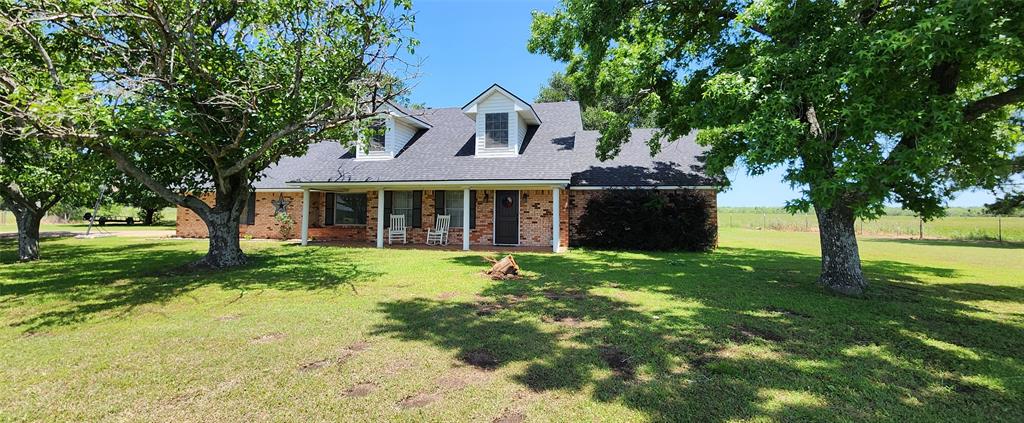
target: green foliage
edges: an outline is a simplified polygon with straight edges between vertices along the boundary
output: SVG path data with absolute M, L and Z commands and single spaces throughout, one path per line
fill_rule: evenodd
M 357 121 L 372 114 L 377 105 L 404 93 L 405 86 L 395 62 L 400 53 L 413 52 L 417 42 L 408 34 L 414 21 L 409 1 L 369 0 L 343 3 L 331 0 L 302 0 L 142 2 L 90 0 L 57 4 L 12 1 L 11 25 L 28 28 L 44 41 L 44 49 L 23 48 L 26 57 L 16 58 L 15 94 L 32 91 L 16 109 L 36 132 L 100 150 L 116 160 L 118 167 L 167 200 L 202 210 L 201 201 L 185 200 L 184 193 L 212 190 L 223 195 L 228 204 L 216 204 L 217 209 L 241 208 L 233 193 L 245 191 L 261 171 L 285 155 L 302 155 L 311 142 L 328 137 L 352 140 Z M 80 51 L 89 68 L 50 78 L 31 78 L 46 73 L 44 56 L 48 54 L 59 67 L 76 58 L 71 51 Z M 99 112 L 79 114 L 93 118 L 68 121 L 62 111 L 70 103 L 53 100 L 70 96 L 85 104 L 102 105 Z
M 997 182 L 1000 166 L 1022 141 L 1021 128 L 1008 119 L 1024 96 L 1024 10 L 1016 0 L 938 1 L 714 1 L 704 4 L 627 1 L 567 0 L 553 13 L 535 12 L 529 49 L 568 63 L 568 79 L 587 84 L 580 92 L 584 100 L 612 92 L 630 92 L 636 105 L 657 104 L 656 122 L 662 140 L 677 138 L 699 128 L 698 141 L 711 147 L 707 170 L 718 173 L 740 162 L 754 175 L 778 166 L 786 166 L 786 180 L 803 189 L 803 196 L 790 202 L 791 210 L 837 206 L 850 207 L 859 217 L 877 217 L 886 201 L 895 202 L 929 219 L 942 213 L 942 201 L 963 184 L 991 187 Z M 611 110 L 598 151 L 601 156 L 614 156 L 628 135 L 629 120 L 645 107 L 632 106 L 623 111 Z
M 707 198 L 695 192 L 689 191 L 662 193 L 657 190 L 638 190 L 610 190 L 603 194 L 590 199 L 573 233 L 581 245 L 589 247 L 640 250 L 666 250 L 709 251 L 715 247 L 717 240 L 717 228 L 711 224 L 712 206 Z
M 549 78 L 546 85 L 542 86 L 535 102 L 579 101 L 581 106 L 583 126 L 585 130 L 597 130 L 602 131 L 608 128 L 610 120 L 615 117 L 610 111 L 625 113 L 629 110 L 632 97 L 621 91 L 602 92 L 600 98 L 583 100 L 580 92 L 586 85 L 571 79 L 561 72 L 555 72 Z M 645 104 L 646 111 L 636 112 L 629 123 L 629 127 L 652 127 L 654 123 L 653 104 Z
M 293 218 L 286 212 L 285 212 L 275 214 L 274 219 L 278 225 L 278 229 L 281 239 L 291 239 L 293 235 L 293 230 L 295 222 Z
M 1017 187 L 1024 185 L 1024 155 L 1013 158 L 1010 162 L 1009 169 L 1006 173 L 1006 178 L 1000 185 L 999 189 L 1001 194 L 992 204 L 986 204 L 986 208 L 990 213 L 1004 215 L 1020 214 L 1024 213 L 1024 190 Z M 1019 124 L 1024 125 L 1024 117 Z

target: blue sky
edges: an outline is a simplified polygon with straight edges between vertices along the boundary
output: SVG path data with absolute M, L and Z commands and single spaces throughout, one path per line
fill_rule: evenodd
M 536 0 L 503 1 L 491 0 L 414 0 L 414 7 L 417 13 L 415 35 L 421 42 L 416 55 L 424 61 L 410 99 L 415 103 L 421 102 L 430 107 L 460 107 L 493 83 L 498 83 L 526 100 L 532 100 L 551 73 L 565 67 L 544 56 L 531 54 L 525 49 L 530 33 L 531 10 L 552 10 L 557 2 Z M 741 168 L 730 175 L 734 187 L 719 196 L 719 206 L 782 206 L 786 200 L 799 196 L 781 179 L 783 171 L 777 170 L 758 177 L 747 177 Z M 990 193 L 982 191 L 962 193 L 948 205 L 967 207 L 979 206 L 993 199 Z

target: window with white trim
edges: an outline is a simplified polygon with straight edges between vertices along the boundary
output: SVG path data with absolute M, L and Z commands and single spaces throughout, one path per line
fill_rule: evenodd
M 406 216 L 406 225 L 410 226 L 414 223 L 413 216 L 414 205 L 413 200 L 413 191 L 394 191 L 392 194 L 392 207 L 391 214 L 397 215 L 402 214 Z
M 386 126 L 384 122 L 379 120 L 370 124 L 370 132 L 368 147 L 368 152 L 377 152 L 385 150 L 385 140 Z
M 444 191 L 444 206 L 445 204 L 444 212 L 451 217 L 451 223 L 450 227 L 457 228 L 463 228 L 463 222 L 464 211 L 463 206 L 463 191 L 453 191 Z
M 487 113 L 485 116 L 485 148 L 507 148 L 509 144 L 509 113 Z

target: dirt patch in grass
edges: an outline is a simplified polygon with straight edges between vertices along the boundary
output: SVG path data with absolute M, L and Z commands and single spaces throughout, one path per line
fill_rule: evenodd
M 371 344 L 366 341 L 358 341 L 345 347 L 341 351 L 336 357 L 319 360 L 306 363 L 300 366 L 300 370 L 305 371 L 314 371 L 331 365 L 344 363 L 345 362 L 357 354 L 369 348 Z
M 477 349 L 460 353 L 458 359 L 464 363 L 483 370 L 494 370 L 501 364 L 499 359 L 495 355 L 488 351 L 483 349 Z
M 401 409 L 411 409 L 424 407 L 441 399 L 440 395 L 432 393 L 420 393 L 405 398 L 397 403 L 398 407 Z
M 781 307 L 772 306 L 768 306 L 763 309 L 764 311 L 783 314 L 783 315 L 792 317 L 811 318 L 812 316 L 805 313 L 800 312 L 785 308 Z
M 323 359 L 320 360 L 309 362 L 300 365 L 299 369 L 302 371 L 315 371 L 331 365 L 334 361 L 331 359 Z
M 436 383 L 440 389 L 453 390 L 461 389 L 467 386 L 479 384 L 487 382 L 493 377 L 491 372 L 472 366 L 466 366 L 458 365 L 438 378 Z
M 730 338 L 737 342 L 744 342 L 751 339 L 757 338 L 772 342 L 781 342 L 785 341 L 785 337 L 766 329 L 753 327 L 743 324 L 730 325 L 735 332 Z
M 221 316 L 216 318 L 217 321 L 224 322 L 235 321 L 237 320 L 242 316 L 238 314 L 230 314 L 228 315 Z
M 556 315 L 554 316 L 544 316 L 540 319 L 546 323 L 556 324 L 560 326 L 567 327 L 576 328 L 584 326 L 585 322 L 581 319 L 577 317 L 569 315 Z
M 416 363 L 414 360 L 408 359 L 396 359 L 388 362 L 384 368 L 383 373 L 387 375 L 392 376 L 415 367 Z
M 363 383 L 359 383 L 345 390 L 343 394 L 345 397 L 359 398 L 367 396 L 374 392 L 378 387 L 375 383 L 365 382 Z
M 552 300 L 581 300 L 587 298 L 587 292 L 575 289 L 567 289 L 560 291 L 550 290 L 546 290 L 543 294 L 545 298 Z
M 617 375 L 627 380 L 631 380 L 635 378 L 636 374 L 636 368 L 631 357 L 619 348 L 614 346 L 601 346 L 598 350 L 601 358 Z
M 275 333 L 270 333 L 260 336 L 256 338 L 252 339 L 251 343 L 256 344 L 264 344 L 269 343 L 283 339 L 286 336 L 282 333 L 278 332 L 273 332 Z
M 485 302 L 483 303 L 478 303 L 475 305 L 476 311 L 476 316 L 488 316 L 493 315 L 500 311 L 505 307 L 497 303 L 491 302 Z
M 520 423 L 525 421 L 526 417 L 524 413 L 517 411 L 506 410 L 502 415 L 496 418 L 491 422 L 496 423 Z
M 497 300 L 493 300 L 489 298 L 478 295 L 475 295 L 476 302 L 474 305 L 477 316 L 486 316 L 495 314 L 500 311 L 508 309 L 525 300 L 529 297 L 520 293 L 516 295 L 506 295 L 501 297 Z

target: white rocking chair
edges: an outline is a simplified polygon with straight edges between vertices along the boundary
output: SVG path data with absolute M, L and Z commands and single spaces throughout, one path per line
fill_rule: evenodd
M 397 239 L 401 239 L 403 244 L 407 243 L 407 228 L 405 222 L 405 215 L 396 215 L 392 214 L 390 217 L 390 225 L 388 228 L 388 244 L 391 245 L 393 240 Z
M 428 230 L 427 234 L 426 243 L 428 245 L 447 245 L 449 242 L 449 231 L 451 215 L 438 215 L 436 220 L 434 229 Z

